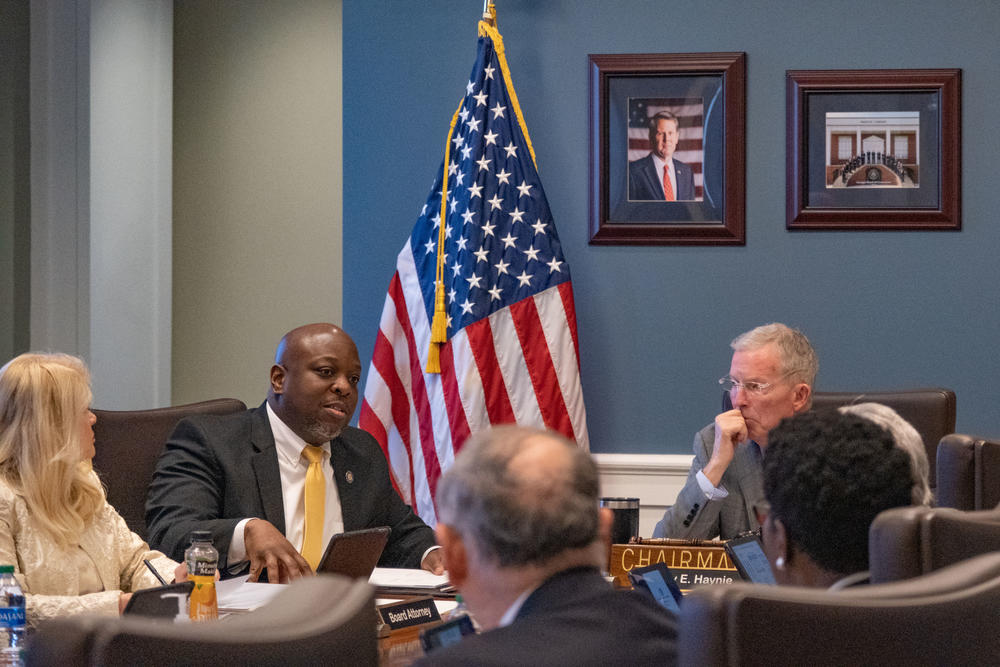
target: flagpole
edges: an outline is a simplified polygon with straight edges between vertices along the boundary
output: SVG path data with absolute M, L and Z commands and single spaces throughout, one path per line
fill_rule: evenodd
M 390 473 L 402 497 L 430 524 L 436 521 L 434 498 L 439 479 L 470 434 L 501 422 L 546 426 L 588 448 L 587 424 L 580 378 L 580 354 L 571 276 L 540 179 L 523 114 L 514 92 L 502 39 L 496 27 L 495 6 L 487 0 L 485 15 L 478 22 L 477 54 L 458 107 L 459 117 L 452 116 L 445 151 L 420 214 L 397 257 L 395 273 L 388 286 L 358 424 L 374 436 L 389 462 Z M 432 343 L 431 328 L 438 328 L 443 335 Z M 440 373 L 424 370 L 433 361 Z
M 440 346 L 447 342 L 447 317 L 445 307 L 445 293 L 443 279 L 445 234 L 447 210 L 448 177 L 450 158 L 450 144 L 462 103 L 461 103 L 452 118 L 447 137 L 444 161 L 442 191 L 435 286 L 435 304 L 431 327 L 431 335 L 425 372 L 435 374 L 440 374 Z M 496 15 L 495 4 L 490 0 L 484 0 L 482 23 L 488 26 L 486 32 L 493 31 L 490 37 L 496 42 L 501 39 L 496 31 Z M 500 49 L 502 70 L 509 87 L 510 82 L 505 60 L 502 56 L 502 41 Z M 519 116 L 520 114 L 515 95 L 512 101 Z M 534 161 L 534 151 L 528 138 L 528 147 Z M 522 127 L 527 138 L 526 129 L 522 121 Z M 484 33 L 482 24 L 479 33 Z
M 447 342 L 447 317 L 445 305 L 445 292 L 443 279 L 445 234 L 447 211 L 448 179 L 450 160 L 450 143 L 462 104 L 461 102 L 451 121 L 445 151 L 440 212 L 440 223 L 436 257 L 437 261 L 435 280 L 435 303 L 431 326 L 431 336 L 428 346 L 428 354 L 425 373 L 440 374 L 440 346 Z M 488 36 L 493 43 L 514 112 L 533 163 L 537 170 L 537 163 L 533 147 L 511 78 L 505 55 L 505 51 L 502 38 L 496 27 L 496 12 L 494 3 L 490 0 L 486 0 L 487 4 L 478 28 L 480 36 Z

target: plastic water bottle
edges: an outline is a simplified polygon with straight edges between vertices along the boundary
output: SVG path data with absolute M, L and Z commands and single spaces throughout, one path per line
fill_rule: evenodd
M 219 555 L 212 542 L 212 537 L 210 531 L 192 531 L 191 536 L 191 544 L 185 552 L 185 560 L 188 571 L 188 575 L 194 583 L 189 599 L 189 616 L 192 621 L 200 621 L 218 618 L 218 609 L 215 579 Z
M 20 666 L 24 664 L 23 657 L 24 643 L 26 636 L 25 598 L 22 590 L 14 576 L 14 565 L 0 565 L 0 637 L 0 665 L 7 666 Z
M 470 612 L 461 594 L 456 594 L 456 607 L 452 609 L 448 616 L 449 621 L 454 620 L 462 616 L 468 616 L 477 632 L 480 630 L 480 626 Z

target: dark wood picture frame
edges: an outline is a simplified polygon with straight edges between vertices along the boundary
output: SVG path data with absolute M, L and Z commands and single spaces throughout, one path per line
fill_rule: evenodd
M 786 225 L 789 230 L 961 230 L 961 69 L 902 69 L 897 70 L 790 70 L 786 72 L 786 122 L 787 194 Z M 820 162 L 827 164 L 826 148 L 819 147 L 817 121 L 823 110 L 862 111 L 908 104 L 911 98 L 917 106 L 926 101 L 920 113 L 920 131 L 932 138 L 921 146 L 919 154 L 929 158 L 920 168 L 920 188 L 925 188 L 924 201 L 910 203 L 890 190 L 869 191 L 863 199 L 844 189 L 832 194 L 821 192 L 816 186 L 816 176 L 811 174 Z
M 741 52 L 678 54 L 590 54 L 588 58 L 590 89 L 590 245 L 745 245 L 745 110 L 746 54 Z M 628 158 L 627 96 L 622 87 L 639 92 L 638 97 L 658 98 L 679 95 L 687 86 L 715 88 L 715 96 L 704 103 L 703 180 L 698 201 L 641 201 L 629 199 Z

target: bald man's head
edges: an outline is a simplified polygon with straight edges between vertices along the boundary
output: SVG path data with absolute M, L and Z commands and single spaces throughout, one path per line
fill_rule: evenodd
M 556 433 L 528 427 L 502 426 L 475 433 L 465 442 L 453 465 L 438 483 L 437 498 L 439 521 L 448 525 L 474 544 L 481 555 L 504 567 L 546 563 L 567 551 L 588 546 L 597 538 L 599 486 L 597 469 L 590 454 Z
M 279 418 L 308 443 L 318 445 L 335 438 L 349 422 L 356 408 L 358 397 L 357 388 L 361 375 L 361 366 L 356 346 L 351 338 L 335 324 L 317 323 L 296 328 L 284 335 L 277 347 L 274 364 L 271 369 L 268 402 Z

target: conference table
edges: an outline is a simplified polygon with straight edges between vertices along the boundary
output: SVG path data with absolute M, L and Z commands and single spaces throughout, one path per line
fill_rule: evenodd
M 384 667 L 405 667 L 424 655 L 420 640 L 420 632 L 424 629 L 437 624 L 424 624 L 394 631 L 387 636 L 378 638 L 379 664 Z M 447 614 L 457 605 L 453 597 L 435 597 L 435 603 L 443 620 L 447 620 Z M 395 597 L 391 598 L 380 598 L 375 599 L 377 605 L 401 601 L 406 598 Z
M 379 657 L 379 664 L 383 667 L 404 667 L 411 664 L 424 654 L 419 638 L 420 627 L 397 631 L 388 637 L 378 639 Z
M 717 582 L 739 581 L 740 576 L 727 554 L 721 542 L 710 540 L 685 540 L 640 538 L 631 542 L 610 545 L 608 571 L 616 587 L 632 588 L 627 575 L 630 570 L 659 562 L 664 563 L 684 581 L 696 582 L 703 578 Z M 393 632 L 390 636 L 379 639 L 380 665 L 400 667 L 410 664 L 423 655 L 419 636 L 421 630 L 430 626 L 422 625 Z M 446 613 L 455 607 L 454 599 L 443 597 L 435 599 L 442 618 L 447 619 Z M 390 599 L 379 597 L 377 604 L 389 603 Z M 394 596 L 393 600 L 404 599 L 399 596 Z M 691 587 L 684 585 L 685 591 Z

